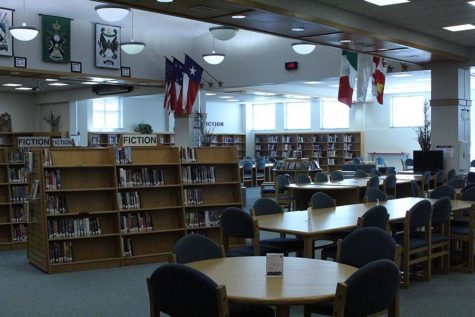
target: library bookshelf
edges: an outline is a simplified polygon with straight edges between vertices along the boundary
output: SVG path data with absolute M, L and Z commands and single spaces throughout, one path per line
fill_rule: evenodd
M 241 159 L 246 156 L 246 134 L 210 134 L 210 142 L 211 146 L 229 146 L 233 145 L 237 147 L 238 157 Z
M 180 155 L 184 150 L 177 147 L 158 147 L 125 147 L 52 149 L 36 151 L 34 157 L 39 162 L 40 197 L 32 206 L 36 215 L 36 222 L 30 226 L 31 237 L 28 241 L 28 258 L 31 263 L 47 273 L 51 273 L 166 261 L 178 239 L 188 233 L 195 232 L 208 235 L 220 243 L 219 224 L 213 221 L 226 206 L 242 206 L 236 147 L 205 148 L 187 149 L 193 156 L 193 160 L 185 159 Z M 215 183 L 209 178 L 203 178 L 213 169 Z M 193 178 L 184 178 L 182 171 L 193 172 L 188 176 Z
M 21 248 L 25 248 L 27 241 L 27 230 L 28 226 L 31 221 L 29 196 L 30 162 L 28 152 L 20 149 L 8 148 L 0 149 L 0 250 L 9 250 Z
M 255 134 L 255 157 L 263 156 L 272 157 L 278 159 L 282 159 L 296 157 L 301 157 L 319 161 L 320 167 L 325 171 L 331 171 L 341 169 L 341 167 L 346 161 L 351 160 L 355 157 L 360 157 L 364 151 L 362 132 L 358 131 L 347 131 L 343 132 L 305 133 L 277 133 Z
M 136 132 L 88 132 L 88 147 L 100 147 L 119 146 L 123 146 L 123 135 L 128 135 L 139 134 Z M 157 136 L 157 141 L 158 145 L 170 146 L 175 144 L 174 132 L 161 132 L 159 133 L 152 133 L 152 135 Z

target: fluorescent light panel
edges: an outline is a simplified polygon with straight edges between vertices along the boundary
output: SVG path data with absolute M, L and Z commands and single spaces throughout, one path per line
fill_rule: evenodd
M 23 84 L 9 83 L 5 83 L 7 84 L 3 84 L 2 86 L 7 87 L 21 87 L 22 85 Z
M 469 1 L 468 4 L 471 4 L 469 5 L 475 6 L 475 1 Z
M 383 6 L 396 4 L 407 3 L 411 1 L 407 0 L 365 0 L 365 1 L 379 6 Z
M 459 25 L 443 27 L 443 29 L 445 29 L 449 31 L 456 32 L 462 31 L 475 29 L 475 25 L 471 24 L 462 24 L 464 25 Z
M 413 75 L 407 74 L 394 74 L 390 76 L 392 77 L 401 78 L 406 77 L 410 77 Z
M 66 86 L 69 84 L 65 83 L 58 82 L 54 82 L 47 85 L 54 86 Z
M 28 90 L 32 90 L 32 88 L 30 87 L 18 87 L 14 89 L 19 90 L 23 90 L 27 91 Z

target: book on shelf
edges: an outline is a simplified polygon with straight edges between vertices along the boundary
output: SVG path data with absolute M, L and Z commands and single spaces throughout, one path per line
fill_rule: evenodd
M 129 238 L 122 237 L 121 240 L 121 244 L 123 252 L 122 256 L 123 255 L 125 257 L 133 256 L 133 253 L 131 239 Z
M 122 148 L 116 148 L 115 153 L 115 160 L 116 164 L 131 164 L 132 162 L 132 152 L 130 147 L 124 147 Z
M 136 191 L 124 192 L 121 191 L 117 193 L 118 197 L 119 208 L 124 210 L 129 209 L 139 209 L 141 208 L 141 204 L 140 193 Z
M 214 166 L 209 166 L 199 165 L 197 166 L 182 166 L 182 173 L 183 183 L 187 184 L 200 183 L 216 183 L 216 174 Z
M 101 235 L 101 228 L 100 219 L 97 217 L 90 218 L 74 218 L 54 219 L 48 220 L 48 236 L 50 239 L 55 238 L 70 238 L 85 237 L 92 236 Z
M 27 170 L 25 167 L 16 167 L 14 166 L 9 168 L 9 179 L 10 183 L 24 183 L 28 182 L 29 176 L 28 168 Z
M 26 242 L 27 240 L 27 226 L 24 224 L 13 224 L 12 229 L 13 237 L 13 241 L 16 242 Z
M 70 241 L 54 241 L 49 243 L 49 260 L 51 264 L 64 263 L 73 262 L 72 246 L 72 242 Z
M 203 189 L 201 188 L 187 188 L 183 190 L 184 194 L 184 202 L 185 206 L 199 205 L 203 204 Z
M 46 207 L 46 211 L 48 215 L 65 214 L 67 213 L 67 209 L 66 200 L 64 196 L 62 195 L 54 195 L 46 194 L 45 199 Z
M 14 203 L 16 203 L 28 201 L 29 197 L 29 189 L 28 185 L 14 185 L 16 186 L 11 186 L 11 194 L 10 201 Z
M 11 219 L 12 223 L 26 223 L 31 221 L 30 216 L 30 212 L 29 203 L 30 202 L 26 201 L 21 204 L 11 206 Z
M 153 226 L 152 219 L 150 213 L 146 212 L 144 213 L 128 213 L 124 215 L 121 215 L 120 220 L 120 227 L 121 233 L 133 233 L 151 231 L 153 230 Z
M 60 190 L 61 188 L 61 170 L 59 169 L 55 169 L 53 170 L 45 170 L 44 172 L 45 188 L 48 190 Z
M 51 153 L 50 149 L 46 148 L 44 148 L 42 149 L 43 155 L 43 165 L 46 166 L 52 166 L 53 164 L 52 156 Z
M 218 209 L 209 209 L 211 210 L 189 211 L 186 214 L 186 220 L 187 228 L 190 229 L 204 227 L 213 227 L 220 226 L 220 221 L 221 211 Z
M 140 168 L 131 169 L 127 168 L 119 168 L 119 186 L 122 187 L 145 186 L 156 186 L 165 184 L 165 179 L 164 170 L 157 168 L 144 167 Z
M 181 162 L 196 162 L 196 149 L 192 147 L 180 147 L 180 158 Z

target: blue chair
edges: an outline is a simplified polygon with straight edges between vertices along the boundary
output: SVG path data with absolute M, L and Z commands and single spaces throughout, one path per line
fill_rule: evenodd
M 244 163 L 243 168 L 243 182 L 246 187 L 247 184 L 250 188 L 253 184 L 252 183 L 252 171 L 253 165 L 251 161 L 246 160 Z
M 467 182 L 464 178 L 460 177 L 454 177 L 450 179 L 448 179 L 447 184 L 455 189 L 461 189 L 467 186 Z
M 443 197 L 447 197 L 451 200 L 455 199 L 456 192 L 454 188 L 448 185 L 443 185 L 436 187 L 430 194 L 430 198 L 434 198 L 439 199 Z
M 472 201 L 474 201 L 475 203 L 475 186 L 470 186 L 472 187 L 467 187 L 463 189 L 462 188 L 461 200 Z
M 317 172 L 315 175 L 315 182 L 327 182 L 328 180 L 328 178 L 326 174 L 322 172 Z
M 283 175 L 277 175 L 275 181 L 275 199 L 279 205 L 289 209 L 289 210 L 293 210 L 293 208 L 295 205 L 295 200 L 292 195 L 291 192 L 286 186 L 290 184 L 290 182 L 287 176 Z
M 443 185 L 445 182 L 445 174 L 444 170 L 440 170 L 434 175 L 434 179 L 435 187 Z
M 382 176 L 382 173 L 378 170 L 374 168 L 370 170 L 370 175 L 373 176 Z
M 379 206 L 374 206 L 366 211 L 362 216 L 358 218 L 357 227 L 358 228 L 373 227 L 378 228 L 385 231 L 388 231 L 388 227 L 389 215 L 385 206 L 379 205 L 377 205 Z
M 413 168 L 413 159 L 409 158 L 405 160 L 405 169 L 408 170 L 412 170 Z
M 354 157 L 352 161 L 354 165 L 355 164 L 358 165 L 362 164 L 362 159 L 359 157 Z
M 472 160 L 470 164 L 470 167 L 475 167 L 475 160 Z
M 448 172 L 447 177 L 447 181 L 448 181 L 452 179 L 457 177 L 457 173 L 455 169 L 450 169 Z
M 335 201 L 332 197 L 325 193 L 321 192 L 317 192 L 312 195 L 310 199 L 309 206 L 313 208 L 314 209 L 320 209 L 333 207 L 337 206 Z
M 368 202 L 387 201 L 388 200 L 387 196 L 385 192 L 378 188 L 371 187 L 367 189 L 366 192 L 364 199 L 367 203 Z
M 357 178 L 365 178 L 366 176 L 366 172 L 364 170 L 358 169 L 355 172 L 355 173 L 354 177 Z
M 475 172 L 469 172 L 467 175 L 466 180 L 470 183 L 475 183 Z
M 397 197 L 397 182 L 396 175 L 394 174 L 389 174 L 391 175 L 387 175 L 385 179 L 383 185 L 384 191 L 387 195 L 389 200 L 390 199 L 396 199 Z
M 386 162 L 384 158 L 382 157 L 377 157 L 375 161 L 376 165 L 383 166 L 387 165 L 386 164 Z
M 423 175 L 423 183 L 424 191 L 429 191 L 431 187 L 431 183 L 432 175 L 430 171 L 426 171 Z
M 330 175 L 330 181 L 342 181 L 344 179 L 343 174 L 339 171 L 332 171 Z
M 189 234 L 179 239 L 176 243 L 173 250 L 173 261 L 169 261 L 182 264 L 209 259 L 220 258 L 224 256 L 222 247 L 218 245 L 212 240 L 204 235 L 196 234 Z
M 420 188 L 418 184 L 415 180 L 411 180 L 410 182 L 411 192 L 411 197 L 420 197 Z
M 256 179 L 257 185 L 259 185 L 263 182 L 265 181 L 265 175 L 266 159 L 262 157 L 258 157 L 256 160 Z
M 431 259 L 436 261 L 440 260 L 440 263 L 436 263 L 436 267 L 446 274 L 448 274 L 450 270 L 450 219 L 452 208 L 449 197 L 442 197 L 434 203 L 432 207 L 433 211 L 432 218 L 431 249 Z
M 300 173 L 296 175 L 295 179 L 295 183 L 300 184 L 307 184 L 311 182 L 311 181 L 310 177 L 306 174 L 304 173 Z

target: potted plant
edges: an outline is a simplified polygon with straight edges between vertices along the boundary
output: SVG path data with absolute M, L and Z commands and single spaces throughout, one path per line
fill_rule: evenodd
M 416 134 L 416 138 L 420 146 L 422 151 L 429 151 L 431 147 L 431 130 L 430 113 L 430 109 L 429 102 L 427 99 L 424 103 L 424 121 L 423 125 L 416 128 L 415 127 Z
M 49 115 L 45 116 L 44 117 L 43 119 L 50 125 L 52 133 L 59 130 L 59 127 L 60 115 L 56 116 L 51 111 Z
M 141 134 L 152 134 L 153 132 L 152 126 L 149 124 L 144 122 L 140 122 L 134 130 L 135 132 L 139 132 Z
M 204 112 L 197 112 L 197 114 L 196 118 L 197 124 L 196 124 L 199 137 L 200 146 L 210 146 L 211 144 L 211 136 L 213 131 L 207 128 L 206 124 L 206 120 L 207 114 Z

